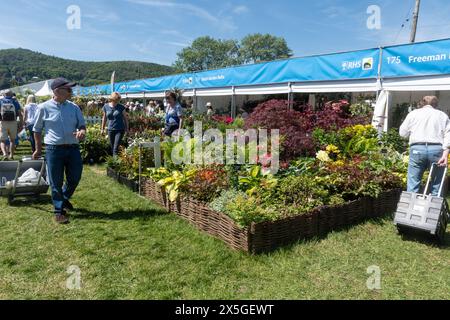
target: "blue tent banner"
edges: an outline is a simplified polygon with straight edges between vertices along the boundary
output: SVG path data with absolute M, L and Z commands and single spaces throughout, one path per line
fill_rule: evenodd
M 383 78 L 392 77 L 417 76 L 449 74 L 450 73 L 450 39 L 441 40 L 415 44 L 383 48 L 383 58 L 381 74 Z
M 292 82 L 315 81 L 329 81 L 347 79 L 364 79 L 377 77 L 379 53 L 378 49 L 361 51 L 293 59 L 237 67 L 196 73 L 193 81 L 195 88 L 225 87 L 251 85 L 260 85 Z
M 379 60 L 379 49 L 367 50 L 301 58 L 297 58 L 257 64 L 200 72 L 125 82 L 115 84 L 114 88 L 115 92 L 124 93 L 161 92 L 172 88 L 189 89 L 198 89 L 253 85 L 260 85 L 304 81 L 329 81 L 347 79 L 368 79 L 377 77 Z M 110 85 L 80 88 L 79 94 L 84 95 L 107 94 L 111 93 Z
M 173 88 L 177 88 L 186 90 L 193 89 L 222 88 L 242 86 L 263 85 L 286 83 L 322 81 L 357 80 L 399 77 L 450 74 L 450 39 L 373 49 L 282 60 L 271 62 L 213 70 L 195 73 L 191 73 L 118 83 L 114 85 L 114 90 L 123 94 L 128 93 L 161 92 Z M 75 94 L 86 95 L 111 94 L 111 85 L 101 85 L 77 89 Z

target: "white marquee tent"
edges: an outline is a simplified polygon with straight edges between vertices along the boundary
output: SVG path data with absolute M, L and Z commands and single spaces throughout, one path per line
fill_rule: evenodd
M 47 81 L 46 81 L 42 88 L 35 93 L 36 96 L 40 97 L 51 96 L 53 93 L 50 86 L 51 86 L 51 81 L 49 80 Z

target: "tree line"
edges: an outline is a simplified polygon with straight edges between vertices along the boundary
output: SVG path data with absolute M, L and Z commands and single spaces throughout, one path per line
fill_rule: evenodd
M 0 90 L 58 77 L 62 76 L 77 82 L 84 86 L 102 84 L 110 82 L 111 72 L 116 71 L 116 81 L 126 81 L 144 78 L 152 78 L 176 73 L 202 71 L 245 64 L 256 63 L 292 57 L 292 52 L 284 38 L 271 35 L 258 33 L 249 35 L 240 40 L 227 40 L 217 39 L 207 36 L 196 38 L 190 46 L 183 49 L 177 54 L 177 58 L 172 67 L 158 64 L 132 61 L 98 62 L 87 62 L 64 59 L 51 56 L 25 49 L 12 49 L 0 50 Z
M 190 47 L 185 48 L 177 54 L 177 59 L 173 65 L 177 72 L 192 72 L 233 66 L 277 60 L 291 57 L 293 54 L 284 38 L 275 36 L 268 34 L 262 34 L 256 33 L 244 37 L 241 41 L 216 39 L 208 36 L 200 37 L 194 40 Z
M 116 71 L 117 76 L 116 81 L 127 81 L 142 78 L 157 77 L 175 73 L 173 67 L 151 63 L 128 61 L 100 62 L 88 62 L 63 59 L 24 49 L 7 49 L 5 50 L 0 50 L 0 90 L 30 83 L 54 78 L 62 76 L 77 82 L 84 86 L 96 85 L 102 83 L 106 83 L 110 82 L 112 72 Z

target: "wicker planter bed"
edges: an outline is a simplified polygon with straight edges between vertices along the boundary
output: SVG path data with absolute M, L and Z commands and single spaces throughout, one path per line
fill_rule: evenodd
M 326 206 L 316 209 L 306 214 L 286 218 L 271 222 L 253 223 L 247 228 L 241 228 L 231 218 L 224 214 L 211 209 L 204 203 L 183 195 L 175 203 L 169 203 L 168 198 L 163 189 L 156 183 L 149 179 L 142 179 L 141 185 L 142 195 L 164 207 L 169 211 L 174 213 L 187 220 L 198 229 L 225 242 L 231 248 L 255 254 L 270 252 L 284 246 L 292 244 L 301 239 L 307 239 L 325 235 L 334 230 L 338 230 L 353 225 L 368 219 L 384 216 L 395 211 L 402 190 L 397 189 L 384 192 L 376 199 L 367 197 L 334 207 Z
M 139 190 L 139 183 L 136 181 L 129 179 L 125 176 L 124 176 L 112 169 L 108 167 L 107 170 L 107 176 L 112 178 L 118 182 L 134 192 L 138 192 Z

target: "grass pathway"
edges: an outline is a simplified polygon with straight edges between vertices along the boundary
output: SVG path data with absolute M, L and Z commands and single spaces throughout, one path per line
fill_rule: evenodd
M 59 226 L 53 223 L 48 195 L 38 202 L 19 200 L 10 208 L 4 199 L 0 199 L 0 299 L 341 299 L 450 299 L 450 240 L 447 235 L 447 245 L 441 248 L 427 242 L 400 238 L 389 219 L 368 222 L 344 231 L 333 233 L 326 238 L 300 243 L 269 255 L 251 256 L 230 250 L 222 242 L 199 232 L 184 221 L 160 209 L 106 177 L 103 167 L 85 167 L 83 180 L 72 202 L 79 209 L 72 213 L 71 222 L 68 226 Z M 381 290 L 373 291 L 366 289 L 367 268 L 373 264 L 381 268 Z M 79 267 L 81 274 L 81 290 L 67 290 L 68 267 L 73 265 Z

